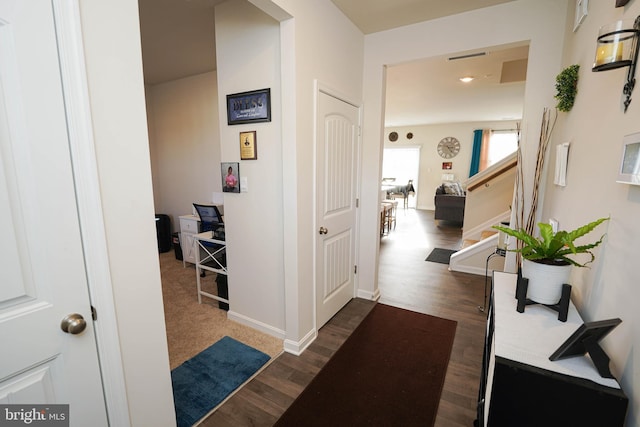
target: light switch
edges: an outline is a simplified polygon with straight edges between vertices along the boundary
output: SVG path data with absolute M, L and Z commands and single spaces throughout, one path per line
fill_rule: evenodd
M 241 177 L 240 182 L 240 188 L 241 192 L 248 192 L 248 179 L 245 175 L 245 177 Z

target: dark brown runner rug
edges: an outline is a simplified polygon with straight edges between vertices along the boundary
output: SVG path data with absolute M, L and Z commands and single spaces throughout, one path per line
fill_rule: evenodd
M 381 304 L 377 304 L 368 315 L 277 422 L 275 426 L 350 426 L 433 426 L 436 415 L 455 334 L 457 322 Z

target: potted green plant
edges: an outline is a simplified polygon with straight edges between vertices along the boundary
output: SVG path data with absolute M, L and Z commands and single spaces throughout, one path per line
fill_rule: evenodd
M 571 231 L 560 231 L 554 232 L 551 225 L 546 223 L 539 223 L 540 237 L 538 238 L 530 234 L 523 229 L 513 229 L 503 226 L 493 226 L 498 230 L 521 241 L 523 244 L 521 248 L 511 250 L 521 254 L 523 259 L 522 268 L 522 275 L 529 280 L 528 285 L 527 298 L 542 304 L 556 304 L 560 299 L 563 284 L 568 282 L 572 266 L 585 267 L 596 258 L 591 250 L 602 244 L 604 234 L 596 242 L 575 246 L 575 240 L 593 231 L 596 227 L 610 218 L 601 218 Z M 581 263 L 568 256 L 584 253 L 589 254 L 590 258 L 587 262 Z

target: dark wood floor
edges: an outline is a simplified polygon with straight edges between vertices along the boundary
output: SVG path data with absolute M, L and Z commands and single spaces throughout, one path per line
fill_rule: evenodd
M 436 420 L 436 427 L 472 426 L 475 414 L 484 336 L 485 316 L 477 307 L 483 305 L 484 291 L 484 277 L 450 272 L 447 265 L 424 261 L 434 247 L 457 249 L 461 243 L 461 231 L 459 227 L 434 221 L 433 212 L 410 209 L 405 212 L 399 208 L 396 229 L 382 238 L 379 271 L 380 302 L 457 321 L 456 335 Z M 208 427 L 241 426 L 271 426 L 306 386 L 372 308 L 375 303 L 355 298 L 321 329 L 317 338 L 301 356 L 282 354 L 200 424 Z

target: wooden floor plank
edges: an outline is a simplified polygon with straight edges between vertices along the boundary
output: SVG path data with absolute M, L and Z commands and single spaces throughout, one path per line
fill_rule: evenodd
M 398 212 L 396 229 L 381 238 L 379 273 L 380 302 L 457 321 L 456 336 L 444 385 L 436 422 L 437 427 L 470 427 L 475 418 L 486 317 L 477 307 L 483 305 L 484 291 L 484 277 L 461 273 L 450 272 L 447 265 L 424 261 L 434 247 L 458 249 L 462 243 L 460 227 L 433 220 L 433 212 L 409 209 Z M 375 303 L 355 298 L 320 330 L 317 339 L 299 356 L 283 353 L 248 384 L 231 397 L 203 422 L 201 426 L 271 426 L 293 401 L 369 312 Z

